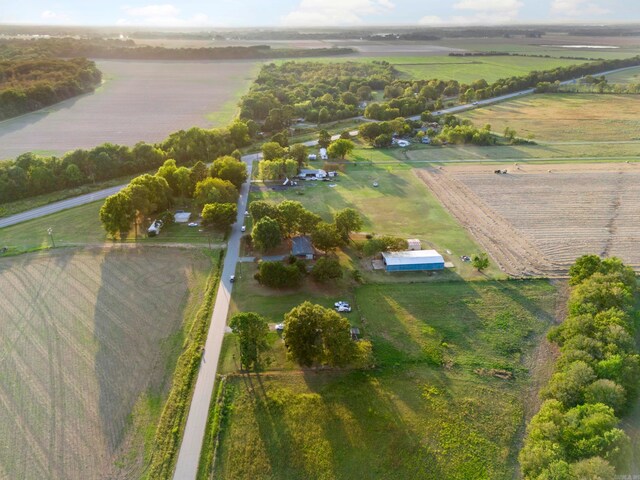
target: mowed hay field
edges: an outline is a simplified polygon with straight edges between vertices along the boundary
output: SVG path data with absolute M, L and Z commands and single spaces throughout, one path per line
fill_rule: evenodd
M 138 141 L 157 142 L 164 139 L 172 132 L 197 126 L 202 127 L 223 126 L 235 115 L 237 100 L 248 88 L 257 71 L 257 63 L 249 61 L 209 62 L 100 60 L 96 62 L 103 74 L 104 84 L 93 93 L 78 97 L 35 112 L 0 123 L 0 159 L 11 158 L 28 151 L 60 154 L 76 148 L 90 148 L 108 142 L 133 146 Z
M 640 252 L 637 247 L 640 237 L 640 165 L 634 164 L 597 164 L 519 165 L 510 167 L 507 175 L 495 175 L 492 166 L 462 166 L 423 170 L 422 177 L 443 203 L 494 257 L 508 273 L 516 275 L 543 274 L 563 274 L 578 256 L 589 254 L 620 257 L 624 262 L 638 270 L 640 266 Z
M 501 134 L 507 126 L 516 130 L 518 136 L 525 138 L 532 135 L 534 139 L 543 142 L 557 142 L 570 141 L 591 142 L 640 140 L 640 96 L 635 95 L 555 94 L 551 95 L 534 95 L 484 108 L 477 109 L 461 114 L 461 117 L 470 119 L 474 124 L 480 126 L 490 124 L 493 130 Z
M 513 479 L 516 475 L 516 459 L 526 417 L 537 406 L 531 402 L 539 381 L 546 382 L 545 361 L 533 361 L 536 342 L 552 322 L 556 298 L 555 289 L 544 281 L 519 282 L 458 282 L 394 285 L 366 285 L 354 290 L 354 311 L 347 316 L 373 344 L 376 368 L 366 371 L 302 371 L 285 365 L 283 369 L 270 367 L 258 376 L 234 375 L 228 377 L 228 412 L 224 417 L 214 478 L 225 479 L 433 479 Z M 282 339 L 276 337 L 272 352 L 278 366 L 283 352 Z M 495 368 L 513 373 L 512 379 L 497 378 Z M 252 307 L 263 313 L 253 298 Z
M 60 250 L 45 254 L 31 254 L 0 260 L 0 387 L 0 479 L 72 479 L 139 478 L 144 466 L 145 447 L 153 438 L 155 426 L 182 341 L 191 319 L 200 304 L 212 261 L 201 252 L 148 248 L 120 250 Z

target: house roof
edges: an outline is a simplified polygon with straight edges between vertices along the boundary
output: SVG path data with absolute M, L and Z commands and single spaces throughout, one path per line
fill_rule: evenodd
M 387 265 L 410 265 L 421 264 L 444 263 L 443 257 L 435 250 L 414 250 L 410 251 L 388 252 L 383 252 L 382 255 Z
M 292 255 L 299 256 L 313 255 L 315 253 L 310 238 L 307 236 L 298 236 L 292 238 L 292 247 L 291 251 Z

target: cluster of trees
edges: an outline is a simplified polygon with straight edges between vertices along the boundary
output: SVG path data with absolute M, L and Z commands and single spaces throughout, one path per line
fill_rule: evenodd
M 284 327 L 283 336 L 288 357 L 303 367 L 326 365 L 333 367 L 345 367 L 349 365 L 361 367 L 371 366 L 372 360 L 372 353 L 371 342 L 364 340 L 354 342 L 351 338 L 349 322 L 345 317 L 330 309 L 311 303 L 307 301 L 289 311 L 284 317 Z
M 363 123 L 359 128 L 359 135 L 373 146 L 378 147 L 386 147 L 391 145 L 394 133 L 400 136 L 412 135 L 414 128 L 420 127 L 420 123 L 407 120 L 403 117 L 399 117 L 389 121 L 379 122 L 371 122 Z
M 203 162 L 199 161 L 191 168 L 180 166 L 172 159 L 166 160 L 154 175 L 146 174 L 134 178 L 125 189 L 107 198 L 100 211 L 100 219 L 107 233 L 113 237 L 126 238 L 134 223 L 137 231 L 137 225 L 153 214 L 167 211 L 176 198 L 192 198 L 196 207 L 202 209 L 203 225 L 217 228 L 223 230 L 235 223 L 237 215 L 237 202 L 239 186 L 247 179 L 246 165 L 232 156 L 224 156 L 215 160 L 209 169 Z M 171 220 L 172 216 L 169 212 L 164 218 Z
M 83 93 L 91 92 L 101 81 L 102 76 L 94 62 L 83 58 L 75 58 L 67 60 L 42 58 L 44 59 L 17 59 L 0 61 L 0 120 L 6 119 L 42 108 Z
M 277 204 L 261 200 L 252 202 L 249 206 L 249 210 L 254 226 L 251 234 L 253 245 L 261 251 L 267 251 L 279 245 L 284 237 L 290 237 L 296 235 L 311 235 L 311 239 L 315 247 L 324 252 L 329 252 L 343 244 L 347 243 L 351 232 L 359 230 L 363 224 L 358 212 L 350 208 L 346 208 L 335 213 L 333 223 L 324 222 L 320 216 L 308 210 L 298 201 L 286 200 Z
M 388 235 L 384 235 L 377 237 L 371 235 L 361 246 L 363 254 L 367 256 L 373 256 L 381 252 L 392 251 L 398 251 L 407 250 L 408 246 L 407 242 L 405 239 Z
M 618 84 L 609 84 L 607 80 L 604 76 L 595 77 L 588 75 L 578 83 L 574 83 L 567 85 L 563 85 L 558 81 L 552 83 L 548 82 L 542 82 L 537 85 L 535 89 L 536 93 L 556 93 L 560 92 L 565 93 L 588 93 L 603 94 L 607 93 L 616 94 L 636 94 L 640 93 L 640 83 Z
M 636 289 L 636 279 L 633 270 L 616 258 L 602 260 L 596 255 L 587 255 L 578 259 L 569 271 L 572 290 L 568 304 L 569 314 L 565 322 L 549 332 L 549 339 L 561 348 L 555 371 L 548 385 L 542 392 L 544 403 L 528 425 L 526 441 L 520 455 L 520 462 L 524 479 L 575 479 L 590 478 L 611 479 L 615 477 L 614 464 L 618 453 L 628 440 L 624 432 L 618 428 L 618 416 L 626 412 L 636 399 L 640 374 L 640 358 L 635 340 L 635 322 L 631 310 Z
M 254 277 L 259 283 L 272 288 L 294 288 L 300 286 L 308 272 L 307 267 L 304 260 L 299 259 L 294 256 L 289 256 L 285 263 L 278 261 L 261 261 Z M 314 264 L 310 273 L 311 277 L 317 282 L 324 283 L 336 280 L 343 276 L 343 271 L 338 259 L 333 257 L 325 256 L 318 259 Z
M 17 39 L 3 40 L 0 44 L 0 56 L 23 55 L 57 57 L 82 57 L 116 59 L 157 60 L 198 60 L 243 59 L 296 58 L 340 55 L 353 53 L 354 49 L 333 47 L 327 48 L 301 49 L 295 48 L 283 48 L 273 49 L 268 45 L 189 48 L 169 48 L 136 44 L 133 40 L 105 39 L 96 38 L 86 39 L 80 39 L 69 37 L 60 38 Z
M 125 146 L 106 143 L 89 150 L 79 149 L 67 153 L 61 157 L 51 156 L 42 156 L 26 152 L 15 159 L 0 162 L 0 202 L 7 202 L 73 187 L 112 179 L 128 175 L 152 170 L 161 166 L 166 159 L 174 159 L 178 166 L 190 166 L 199 161 L 210 162 L 223 155 L 234 154 L 239 159 L 238 149 L 251 143 L 250 128 L 245 122 L 235 121 L 226 128 L 206 130 L 201 128 L 193 128 L 172 133 L 167 139 L 157 145 L 139 143 L 132 148 Z
M 351 62 L 327 64 L 315 62 L 287 62 L 280 65 L 270 64 L 263 67 L 249 93 L 242 98 L 240 118 L 262 122 L 264 131 L 271 132 L 279 131 L 289 126 L 295 118 L 303 118 L 308 121 L 319 123 L 353 117 L 360 114 L 359 103 L 370 99 L 372 90 L 382 88 L 393 79 L 394 69 L 386 62 L 375 62 L 369 63 Z

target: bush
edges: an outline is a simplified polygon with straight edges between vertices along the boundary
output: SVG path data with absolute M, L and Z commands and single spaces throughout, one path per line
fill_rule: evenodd
M 331 280 L 337 279 L 342 277 L 343 273 L 342 269 L 338 260 L 334 258 L 326 257 L 320 257 L 315 264 L 311 272 L 311 275 L 313 279 L 319 282 L 327 282 Z
M 256 280 L 263 285 L 273 288 L 292 288 L 300 286 L 303 276 L 301 271 L 297 264 L 291 265 L 286 265 L 281 262 L 273 261 L 264 261 L 260 263 L 258 271 L 255 276 Z

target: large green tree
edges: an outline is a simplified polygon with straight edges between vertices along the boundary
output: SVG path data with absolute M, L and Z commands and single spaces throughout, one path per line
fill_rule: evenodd
M 211 167 L 211 176 L 217 178 L 229 181 L 239 189 L 243 183 L 247 180 L 247 169 L 245 164 L 237 160 L 231 156 L 223 156 L 214 161 Z
M 263 160 L 271 160 L 280 159 L 285 156 L 285 150 L 279 143 L 275 142 L 268 142 L 263 144 L 262 148 Z
M 240 361 L 242 366 L 247 370 L 260 368 L 262 364 L 261 358 L 268 348 L 267 336 L 269 332 L 268 324 L 265 318 L 254 312 L 245 312 L 235 314 L 231 319 L 229 325 L 233 333 L 237 335 L 240 353 Z
M 331 158 L 338 158 L 344 160 L 346 156 L 352 152 L 355 147 L 354 143 L 350 140 L 340 138 L 331 143 L 328 149 L 328 153 Z
M 362 227 L 363 223 L 360 215 L 354 208 L 346 208 L 337 212 L 334 216 L 334 220 L 336 228 L 340 237 L 345 244 L 349 241 L 350 233 L 359 231 Z
M 127 192 L 122 191 L 107 197 L 99 212 L 101 222 L 109 235 L 115 238 L 118 233 L 121 239 L 125 238 L 130 230 L 135 217 L 135 209 L 131 200 Z
M 277 205 L 277 218 L 283 235 L 287 236 L 291 236 L 299 230 L 299 225 L 302 214 L 305 210 L 303 206 L 300 202 L 291 200 L 285 200 Z
M 217 178 L 207 178 L 195 185 L 194 199 L 197 205 L 201 207 L 209 203 L 237 203 L 238 191 L 234 185 L 231 182 Z
M 302 166 L 307 159 L 307 147 L 303 144 L 298 143 L 290 146 L 289 149 L 289 156 L 298 163 L 298 166 Z
M 357 352 L 350 335 L 350 326 L 348 320 L 334 311 L 307 301 L 285 314 L 283 335 L 288 354 L 296 363 L 308 367 L 316 364 L 325 364 L 338 367 L 344 367 L 355 359 Z
M 248 210 L 251 216 L 252 220 L 254 224 L 264 217 L 267 216 L 276 219 L 278 212 L 276 203 L 269 202 L 264 200 L 255 200 L 250 203 Z
M 320 250 L 324 252 L 328 252 L 333 250 L 341 244 L 341 239 L 336 227 L 335 224 L 331 224 L 326 222 L 319 222 L 316 226 L 311 235 L 312 243 Z
M 213 203 L 211 204 L 205 204 L 202 213 L 202 224 L 205 226 L 210 226 L 222 230 L 227 230 L 232 224 L 236 222 L 237 214 L 237 205 L 230 203 Z
M 257 249 L 264 252 L 272 249 L 278 246 L 282 240 L 282 236 L 280 227 L 277 221 L 269 217 L 262 217 L 253 227 L 251 235 L 253 244 Z

